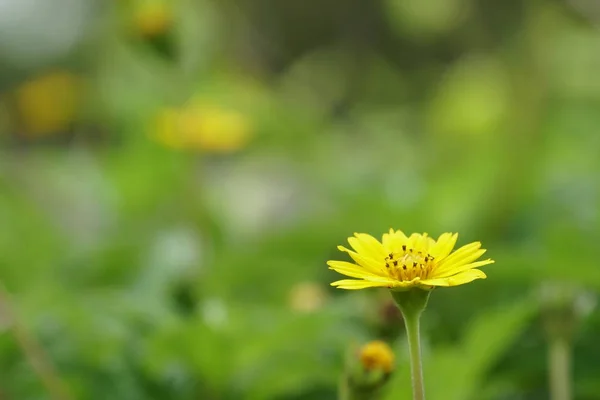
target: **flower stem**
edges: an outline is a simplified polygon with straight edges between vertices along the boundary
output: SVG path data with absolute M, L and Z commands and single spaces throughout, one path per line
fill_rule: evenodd
M 0 318 L 8 320 L 11 325 L 13 334 L 26 359 L 47 389 L 50 396 L 53 400 L 70 400 L 71 396 L 70 392 L 61 378 L 40 344 L 26 328 L 24 324 L 18 319 L 16 311 L 12 306 L 8 292 L 0 282 Z M 0 393 L 0 398 L 3 398 Z
M 419 329 L 420 321 L 419 315 L 405 318 L 405 324 L 409 346 L 413 394 L 413 400 L 425 400 L 422 366 Z
M 570 377 L 570 366 L 571 362 L 570 345 L 568 340 L 564 338 L 555 338 L 549 343 L 550 393 L 551 400 L 571 400 Z
M 348 385 L 347 377 L 345 376 L 344 375 L 340 381 L 338 388 L 338 400 L 351 400 L 350 395 L 350 391 Z
M 413 400 L 425 400 L 424 384 L 422 368 L 422 364 L 420 340 L 420 317 L 422 312 L 426 307 L 430 291 L 419 289 L 410 289 L 412 290 L 397 292 L 391 292 L 394 299 L 402 312 L 406 329 L 407 336 L 409 347 L 413 394 Z

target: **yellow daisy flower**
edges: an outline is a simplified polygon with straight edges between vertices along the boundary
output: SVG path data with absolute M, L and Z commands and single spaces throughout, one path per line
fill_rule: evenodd
M 426 233 L 420 234 L 414 233 L 408 238 L 402 231 L 390 229 L 389 233 L 383 234 L 381 242 L 368 234 L 356 233 L 348 241 L 353 250 L 338 245 L 338 249 L 349 254 L 355 263 L 340 261 L 328 261 L 329 268 L 339 273 L 356 279 L 345 279 L 334 282 L 330 285 L 343 289 L 360 289 L 372 287 L 385 287 L 398 290 L 404 290 L 414 287 L 429 289 L 438 286 L 455 286 L 467 283 L 477 279 L 483 279 L 487 276 L 477 268 L 495 262 L 491 259 L 475 261 L 485 253 L 480 242 L 470 243 L 452 252 L 459 234 L 444 233 L 436 241 Z

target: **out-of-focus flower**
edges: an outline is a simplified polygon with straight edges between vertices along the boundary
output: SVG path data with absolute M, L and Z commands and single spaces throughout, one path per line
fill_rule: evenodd
M 392 372 L 394 368 L 394 353 L 388 344 L 379 340 L 373 341 L 366 344 L 360 349 L 359 354 L 360 361 L 364 369 L 371 371 L 376 370 L 382 371 L 388 374 Z
M 157 140 L 169 147 L 176 149 L 188 149 L 219 153 L 227 153 L 234 152 L 246 146 L 252 134 L 251 122 L 246 115 L 236 110 L 210 104 L 198 103 L 179 109 L 168 108 L 163 110 L 158 116 L 158 130 L 156 134 Z
M 328 261 L 329 267 L 337 272 L 357 279 L 345 279 L 334 282 L 330 285 L 343 289 L 361 289 L 371 287 L 384 287 L 397 290 L 407 290 L 414 287 L 427 290 L 437 286 L 454 286 L 464 284 L 474 280 L 486 278 L 485 274 L 477 268 L 495 262 L 490 259 L 474 262 L 487 251 L 481 248 L 481 242 L 473 242 L 452 252 L 459 234 L 444 233 L 436 241 L 426 233 L 422 234 L 414 233 L 408 238 L 402 231 L 390 229 L 389 233 L 384 234 L 381 242 L 368 234 L 357 233 L 348 240 L 354 251 L 338 245 L 339 250 L 347 252 L 356 264 L 340 261 Z
M 30 136 L 42 136 L 60 132 L 66 130 L 70 125 L 75 120 L 81 95 L 82 83 L 80 78 L 68 72 L 56 71 L 26 82 L 15 90 L 15 98 L 20 120 L 23 130 L 23 134 Z
M 540 304 L 547 334 L 551 337 L 557 337 L 571 339 L 582 320 L 591 314 L 596 304 L 596 298 L 590 293 L 576 286 L 567 283 L 545 282 L 540 286 L 539 293 Z
M 382 398 L 386 385 L 390 378 L 394 369 L 394 361 L 395 357 L 393 352 L 389 345 L 383 341 L 376 340 L 366 343 L 359 349 L 354 348 L 348 354 L 344 376 L 340 383 L 340 398 L 357 399 L 369 399 L 373 400 Z
M 299 312 L 310 313 L 318 310 L 325 304 L 326 298 L 326 294 L 321 286 L 313 282 L 302 282 L 295 285 L 290 292 L 290 305 L 292 309 Z
M 539 293 L 543 324 L 548 343 L 549 387 L 550 397 L 554 399 L 567 399 L 572 397 L 570 388 L 572 379 L 571 372 L 573 345 L 576 334 L 581 326 L 582 320 L 590 314 L 595 306 L 595 297 L 578 286 L 564 282 L 546 282 L 541 285 Z
M 140 36 L 151 38 L 166 33 L 171 27 L 173 23 L 173 13 L 172 4 L 166 0 L 164 1 L 150 0 L 152 1 L 145 1 L 135 10 L 133 18 L 134 27 Z

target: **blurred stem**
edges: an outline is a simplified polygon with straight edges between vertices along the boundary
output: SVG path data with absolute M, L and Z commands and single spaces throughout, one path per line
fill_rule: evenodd
M 410 289 L 412 290 L 397 292 L 391 292 L 394 299 L 402 312 L 406 329 L 410 355 L 411 371 L 413 394 L 413 400 L 425 400 L 425 395 L 424 386 L 420 340 L 420 317 L 422 312 L 426 307 L 430 291 L 419 289 Z
M 47 357 L 42 347 L 20 322 L 11 304 L 9 294 L 3 285 L 0 283 L 0 314 L 9 323 L 12 332 L 26 359 L 49 393 L 52 399 L 57 400 L 70 400 L 71 398 L 65 386 L 52 364 Z
M 549 346 L 550 400 L 571 400 L 570 378 L 571 358 L 571 350 L 569 341 L 565 338 L 561 337 L 556 337 L 550 341 Z
M 338 389 L 338 400 L 350 400 L 350 391 L 348 386 L 347 377 L 344 375 L 340 382 Z

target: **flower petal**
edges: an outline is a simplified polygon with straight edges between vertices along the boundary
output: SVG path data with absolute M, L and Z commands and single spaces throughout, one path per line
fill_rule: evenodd
M 423 233 L 422 235 L 419 233 L 413 233 L 408 239 L 408 247 L 415 249 L 425 250 L 427 248 L 425 248 L 427 241 L 427 233 Z
M 396 230 L 394 233 L 397 238 L 404 241 L 408 238 L 403 231 L 399 230 Z
M 457 232 L 456 234 L 448 233 L 444 233 L 438 238 L 434 246 L 430 250 L 430 254 L 436 258 L 436 259 L 441 260 L 449 255 L 456 243 L 458 236 Z
M 355 233 L 355 237 L 348 238 L 348 242 L 353 248 L 356 252 L 364 256 L 379 260 L 379 259 L 383 260 L 386 254 L 383 245 L 376 239 L 370 235 L 362 233 Z
M 449 269 L 440 273 L 434 271 L 433 278 L 444 278 L 456 275 L 470 269 L 477 268 L 486 265 L 494 263 L 494 260 L 488 259 L 472 263 L 464 264 L 459 264 L 454 268 Z
M 419 286 L 421 281 L 420 277 L 416 277 L 409 281 L 399 281 L 397 280 L 393 282 L 393 288 L 408 288 L 412 287 Z
M 407 236 L 400 230 L 396 230 L 390 229 L 389 233 L 382 236 L 382 241 L 386 255 L 390 252 L 397 252 L 408 240 Z
M 438 278 L 423 280 L 419 283 L 423 285 L 434 286 L 455 286 L 460 285 L 471 282 L 476 279 L 484 279 L 488 276 L 480 270 L 476 269 L 470 269 L 468 270 L 453 276 L 444 278 Z
M 481 249 L 469 254 L 465 255 L 459 259 L 454 262 L 450 263 L 445 263 L 441 266 L 439 266 L 433 271 L 431 276 L 437 276 L 449 273 L 448 272 L 456 270 L 462 266 L 469 264 L 481 257 L 486 251 L 485 249 Z
M 376 282 L 364 280 L 344 279 L 331 283 L 331 286 L 335 286 L 340 289 L 344 289 L 353 290 L 361 289 L 373 287 L 392 287 L 393 283 L 392 281 L 388 281 Z
M 382 244 L 385 249 L 390 249 L 395 234 L 393 229 L 391 228 L 390 227 L 389 233 L 384 233 L 382 236 Z
M 436 242 L 433 238 L 429 237 L 427 237 L 427 248 L 430 249 L 436 244 Z
M 338 246 L 339 251 L 347 252 L 356 263 L 363 267 L 370 272 L 375 275 L 384 276 L 386 275 L 382 268 L 383 261 L 379 262 L 370 258 L 364 256 L 348 249 L 343 246 Z
M 329 268 L 341 274 L 352 277 L 357 278 L 364 278 L 368 277 L 373 278 L 386 278 L 379 276 L 375 275 L 363 267 L 352 263 L 341 261 L 328 261 Z
M 463 246 L 452 253 L 448 256 L 440 260 L 438 258 L 438 268 L 443 269 L 448 265 L 455 264 L 464 263 L 464 259 L 466 259 L 473 254 L 479 250 L 481 246 L 481 242 L 474 242 Z M 469 263 L 474 260 L 470 260 Z

